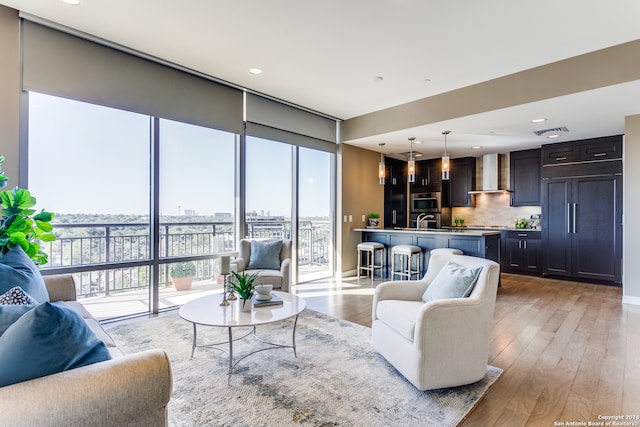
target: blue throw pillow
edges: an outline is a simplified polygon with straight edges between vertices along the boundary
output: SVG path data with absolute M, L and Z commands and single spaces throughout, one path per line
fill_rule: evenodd
M 20 287 L 17 286 L 10 289 L 6 292 L 0 296 L 0 305 L 35 305 L 38 303 L 33 298 Z
M 7 253 L 0 257 L 0 293 L 4 293 L 16 286 L 20 287 L 39 303 L 50 301 L 48 293 L 41 274 L 34 262 L 30 259 L 20 246 L 16 246 Z
M 465 298 L 470 295 L 483 267 L 467 268 L 451 262 L 447 262 L 429 285 L 421 298 L 425 303 L 436 300 L 455 298 Z
M 6 330 L 24 314 L 35 307 L 35 305 L 0 305 L 0 336 L 2 336 Z
M 56 303 L 45 302 L 24 314 L 0 336 L 0 387 L 107 360 L 112 359 L 105 344 L 99 340 L 80 315 L 60 302 Z
M 283 242 L 281 240 L 271 241 L 261 241 L 251 240 L 251 253 L 247 269 L 263 269 L 280 270 L 280 254 Z

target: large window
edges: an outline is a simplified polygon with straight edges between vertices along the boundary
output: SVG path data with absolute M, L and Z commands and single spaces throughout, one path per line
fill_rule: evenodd
M 246 237 L 255 238 L 291 238 L 292 174 L 292 149 L 290 145 L 253 137 L 247 137 L 246 146 L 246 195 L 245 199 L 246 213 Z
M 187 256 L 228 252 L 234 250 L 235 234 L 235 202 L 234 198 L 235 180 L 235 135 L 227 132 L 166 120 L 160 120 L 160 195 L 160 257 Z M 169 277 L 174 280 L 171 273 L 183 269 L 195 269 L 190 290 L 200 290 L 191 294 L 196 295 L 218 288 L 223 283 L 220 274 L 220 260 L 203 259 L 163 265 L 160 271 L 161 277 Z M 186 302 L 184 296 L 179 299 L 167 300 L 166 305 Z
M 247 136 L 244 145 L 240 143 L 241 136 L 233 133 L 33 92 L 29 92 L 28 175 L 29 188 L 38 200 L 37 208 L 55 212 L 54 231 L 59 238 L 44 248 L 50 257 L 44 274 L 67 272 L 74 274 L 78 287 L 78 297 L 95 317 L 103 319 L 154 311 L 178 305 L 206 293 L 221 292 L 222 284 L 218 254 L 234 251 L 238 238 L 286 238 L 295 241 L 292 282 L 297 283 L 331 275 L 333 252 L 331 171 L 334 154 L 298 146 L 294 143 Z M 238 171 L 245 171 L 245 184 L 242 188 L 237 181 Z M 247 216 L 240 222 L 236 209 L 243 206 Z M 238 236 L 238 223 L 246 225 Z
M 298 170 L 299 229 L 298 236 L 299 270 L 299 281 L 302 282 L 324 277 L 330 277 L 332 273 L 333 257 L 331 185 L 331 153 L 300 147 L 298 158 L 299 165 Z
M 166 120 L 159 120 L 159 149 L 155 159 L 152 154 L 154 118 L 144 115 L 31 92 L 29 98 L 29 188 L 38 200 L 38 207 L 55 212 L 54 230 L 59 239 L 44 249 L 50 254 L 48 268 L 74 272 L 78 286 L 78 297 L 98 319 L 148 312 L 153 305 L 152 296 L 158 294 L 156 305 L 160 309 L 183 303 L 202 294 L 220 291 L 219 259 L 211 258 L 212 254 L 233 251 L 235 246 L 235 154 L 237 134 Z M 156 237 L 152 230 L 153 204 L 152 165 L 159 164 L 158 206 L 159 230 Z M 191 285 L 186 288 L 174 283 L 173 279 L 192 271 Z M 159 246 L 156 260 L 152 249 L 155 243 Z M 152 272 L 157 265 L 157 278 Z

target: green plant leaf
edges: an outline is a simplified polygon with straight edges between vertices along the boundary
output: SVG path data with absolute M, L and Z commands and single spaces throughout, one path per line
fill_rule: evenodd
M 35 206 L 36 202 L 36 198 L 30 194 L 29 190 L 18 188 L 14 189 L 14 201 L 15 205 L 22 209 L 29 208 Z
M 42 234 L 37 236 L 38 239 L 44 242 L 51 242 L 56 240 L 57 238 L 54 234 L 48 233 L 44 234 Z
M 42 211 L 34 216 L 33 215 L 33 219 L 37 221 L 48 222 L 52 221 L 55 215 L 53 213 L 42 210 Z
M 36 227 L 40 230 L 45 232 L 49 232 L 53 230 L 53 226 L 48 222 L 40 221 L 41 220 L 36 220 L 35 223 Z

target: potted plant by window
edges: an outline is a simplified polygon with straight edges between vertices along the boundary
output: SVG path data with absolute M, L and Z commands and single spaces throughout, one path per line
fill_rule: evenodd
M 230 290 L 236 293 L 239 298 L 239 303 L 242 311 L 251 311 L 252 299 L 254 292 L 254 283 L 257 278 L 257 273 L 249 275 L 243 272 L 239 273 L 231 270 L 233 277 L 229 282 L 228 286 Z
M 47 263 L 49 257 L 41 249 L 40 242 L 48 242 L 55 241 L 56 237 L 52 232 L 53 227 L 50 222 L 55 217 L 53 213 L 42 210 L 38 213 L 33 208 L 36 203 L 36 198 L 32 196 L 28 190 L 16 187 L 12 190 L 7 190 L 0 192 L 0 256 L 4 255 L 16 246 L 21 246 L 24 251 L 36 264 L 43 265 Z M 5 157 L 0 155 L 0 189 L 4 188 L 9 180 L 1 169 Z
M 170 270 L 171 279 L 174 286 L 177 291 L 187 290 L 191 289 L 193 277 L 196 272 L 196 267 L 194 263 L 189 261 L 179 262 L 171 265 Z
M 369 213 L 368 216 L 368 227 L 373 228 L 374 228 L 378 227 L 379 223 L 380 214 L 378 213 Z

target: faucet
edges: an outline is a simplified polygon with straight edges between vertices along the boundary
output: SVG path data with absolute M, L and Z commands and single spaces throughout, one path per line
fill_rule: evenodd
M 420 225 L 421 220 L 427 215 L 426 213 L 423 213 L 419 214 L 416 220 L 416 228 L 420 229 L 421 228 Z

